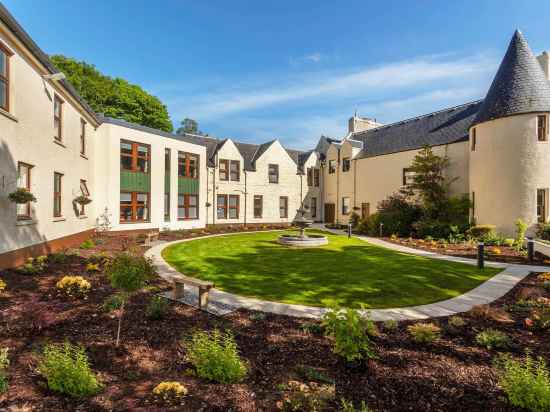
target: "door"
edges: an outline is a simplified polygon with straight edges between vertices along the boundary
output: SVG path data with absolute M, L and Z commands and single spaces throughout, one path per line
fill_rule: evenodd
M 361 218 L 364 219 L 370 215 L 370 203 L 362 203 L 361 206 Z
M 333 203 L 326 203 L 325 206 L 325 212 L 324 216 L 325 220 L 325 223 L 330 223 L 334 224 L 335 222 L 335 204 Z

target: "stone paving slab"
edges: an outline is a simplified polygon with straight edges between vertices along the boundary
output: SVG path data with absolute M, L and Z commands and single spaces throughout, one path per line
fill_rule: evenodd
M 472 290 L 462 295 L 436 303 L 402 308 L 364 310 L 375 321 L 397 320 L 418 320 L 436 317 L 448 316 L 467 311 L 477 305 L 490 303 L 504 295 L 531 272 L 543 272 L 548 271 L 548 267 L 529 265 L 517 265 L 486 261 L 487 266 L 505 269 L 503 271 Z M 212 288 L 209 295 L 209 310 L 211 305 L 220 305 L 234 310 L 242 308 L 295 317 L 319 319 L 327 312 L 325 308 L 265 301 L 259 299 L 240 296 Z M 152 258 L 159 275 L 165 279 L 170 280 L 181 275 L 162 258 L 161 253 L 163 249 L 177 243 L 186 242 L 209 237 L 237 235 L 241 233 L 211 235 L 169 242 L 159 242 L 146 252 L 146 256 Z M 375 238 L 353 235 L 357 238 L 371 244 L 406 253 L 454 262 L 476 265 L 477 261 L 473 259 L 461 258 L 423 251 L 398 245 Z M 314 228 L 321 229 L 339 235 L 344 235 L 339 231 L 331 230 L 319 225 L 314 225 Z

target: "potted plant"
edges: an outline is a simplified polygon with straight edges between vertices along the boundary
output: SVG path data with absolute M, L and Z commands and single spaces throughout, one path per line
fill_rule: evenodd
M 74 202 L 80 205 L 86 205 L 92 202 L 92 198 L 91 200 L 88 196 L 82 195 L 78 196 L 74 199 Z
M 36 202 L 36 198 L 28 189 L 24 188 L 18 188 L 13 192 L 8 195 L 8 198 L 13 202 L 17 204 L 25 204 L 29 202 Z

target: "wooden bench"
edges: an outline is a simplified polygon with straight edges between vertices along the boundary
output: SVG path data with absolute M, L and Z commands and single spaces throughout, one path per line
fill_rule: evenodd
M 158 232 L 153 231 L 146 234 L 145 245 L 147 246 L 151 246 L 153 241 L 158 241 L 159 239 L 159 232 Z
M 183 298 L 185 285 L 188 285 L 198 287 L 199 291 L 199 308 L 205 310 L 208 304 L 208 296 L 210 289 L 214 287 L 214 283 L 197 279 L 187 277 L 183 275 L 173 279 L 173 299 L 176 300 Z

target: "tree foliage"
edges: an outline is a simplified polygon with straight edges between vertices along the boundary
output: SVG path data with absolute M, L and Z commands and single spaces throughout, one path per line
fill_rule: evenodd
M 196 120 L 189 118 L 184 118 L 180 123 L 181 126 L 176 130 L 176 134 L 181 135 L 188 133 L 186 134 L 191 134 L 208 136 L 207 132 L 206 134 L 199 130 L 198 123 Z
M 140 87 L 120 78 L 113 78 L 103 74 L 93 65 L 61 55 L 55 55 L 50 57 L 57 68 L 65 74 L 70 82 L 81 96 L 92 108 L 96 113 L 102 113 L 106 116 L 120 119 L 172 133 L 173 127 L 166 106 L 156 97 L 149 94 Z

